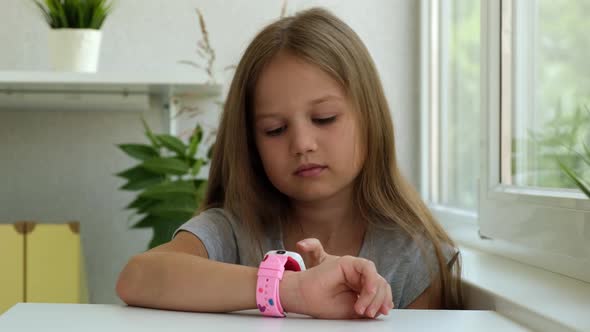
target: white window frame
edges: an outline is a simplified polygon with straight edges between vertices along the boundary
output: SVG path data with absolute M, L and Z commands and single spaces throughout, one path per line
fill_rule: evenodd
M 481 144 L 479 204 L 477 213 L 459 210 L 437 204 L 436 179 L 439 169 L 438 161 L 437 132 L 440 104 L 439 82 L 442 71 L 437 67 L 440 57 L 437 53 L 440 48 L 440 0 L 422 0 L 421 5 L 422 30 L 421 35 L 422 118 L 421 122 L 422 140 L 422 175 L 421 192 L 435 215 L 459 243 L 497 254 L 585 281 L 590 282 L 590 201 L 577 190 L 567 190 L 521 187 L 502 184 L 501 177 L 506 183 L 506 163 L 502 163 L 501 154 L 510 155 L 511 151 L 510 144 L 501 144 L 511 140 L 510 114 L 512 106 L 512 92 L 513 80 L 511 68 L 513 45 L 508 41 L 512 40 L 512 0 L 491 1 L 481 0 L 482 23 L 481 28 Z M 517 26 L 517 34 L 523 27 Z

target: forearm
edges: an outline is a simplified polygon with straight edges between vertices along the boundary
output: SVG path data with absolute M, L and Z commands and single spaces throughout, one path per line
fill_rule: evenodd
M 117 292 L 123 301 L 130 305 L 163 309 L 203 312 L 226 312 L 256 308 L 255 292 L 257 277 L 257 268 L 217 262 L 201 257 L 188 254 L 164 252 L 149 252 L 134 257 L 127 265 L 121 273 L 117 287 Z

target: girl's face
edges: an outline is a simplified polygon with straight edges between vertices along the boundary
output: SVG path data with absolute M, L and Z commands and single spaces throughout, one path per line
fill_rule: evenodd
M 361 145 L 357 119 L 351 103 L 342 87 L 326 73 L 317 67 L 285 52 L 279 52 L 263 70 L 257 83 L 254 101 L 254 121 L 253 126 L 256 143 L 265 171 L 269 179 L 278 190 L 296 201 L 314 201 L 336 197 L 336 195 L 351 195 L 352 183 L 360 171 L 364 160 L 364 150 Z

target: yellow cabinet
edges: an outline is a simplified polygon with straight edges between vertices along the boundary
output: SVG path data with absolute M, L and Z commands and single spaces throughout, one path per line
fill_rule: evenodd
M 0 225 L 0 263 L 3 268 L 0 278 L 0 314 L 18 302 L 73 303 L 87 303 L 87 294 L 79 232 L 79 223 L 75 222 L 64 224 L 42 224 L 30 222 L 20 222 L 13 225 Z
M 24 236 L 23 232 L 18 230 L 17 225 L 9 224 L 0 224 L 0 314 L 7 310 L 13 305 L 19 302 L 24 302 Z

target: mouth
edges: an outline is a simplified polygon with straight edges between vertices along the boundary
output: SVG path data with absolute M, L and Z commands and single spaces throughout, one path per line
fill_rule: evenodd
M 315 164 L 307 164 L 299 167 L 294 173 L 294 175 L 299 176 L 305 177 L 316 176 L 322 173 L 325 168 L 326 170 L 327 166 L 323 165 Z

